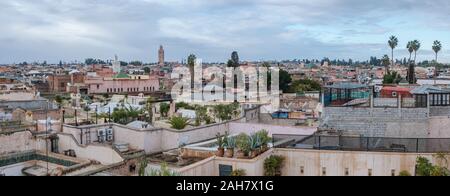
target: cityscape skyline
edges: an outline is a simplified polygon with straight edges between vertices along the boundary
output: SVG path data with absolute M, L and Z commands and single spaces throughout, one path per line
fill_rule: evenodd
M 146 62 L 158 62 L 158 50 L 160 45 L 164 45 L 166 61 L 181 61 L 192 53 L 207 62 L 227 62 L 231 51 L 238 51 L 242 60 L 256 61 L 298 59 L 321 59 L 325 57 L 336 59 L 368 60 L 372 56 L 381 57 L 386 54 L 390 55 L 390 49 L 387 44 L 388 36 L 395 35 L 400 39 L 399 44 L 395 51 L 395 58 L 401 59 L 410 56 L 405 46 L 408 41 L 416 39 L 423 43 L 418 55 L 418 61 L 435 59 L 431 46 L 434 40 L 441 40 L 443 47 L 438 60 L 443 63 L 450 63 L 450 52 L 446 47 L 450 42 L 447 10 L 450 8 L 450 4 L 446 1 L 437 0 L 432 2 L 416 1 L 383 1 L 323 0 L 316 2 L 284 0 L 280 1 L 267 0 L 259 1 L 248 0 L 242 1 L 210 1 L 198 0 L 187 2 L 178 0 L 164 1 L 157 0 L 109 1 L 68 1 L 42 0 L 30 2 L 25 0 L 13 1 L 5 0 L 0 3 L 3 10 L 0 15 L 4 30 L 0 34 L 0 64 L 40 61 L 46 61 L 56 63 L 60 61 L 70 62 L 75 60 L 82 61 L 87 58 L 111 59 L 115 53 L 125 61 L 140 60 Z

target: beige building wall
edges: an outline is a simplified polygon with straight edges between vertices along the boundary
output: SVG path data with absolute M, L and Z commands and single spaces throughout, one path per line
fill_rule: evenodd
M 10 153 L 26 151 L 35 150 L 41 150 L 41 151 L 45 150 L 45 140 L 42 140 L 38 138 L 33 137 L 31 132 L 27 131 L 20 131 L 22 132 L 17 132 L 9 134 L 0 134 L 0 154 L 6 154 Z
M 291 149 L 275 149 L 274 154 L 280 155 L 286 157 L 285 167 L 283 169 L 283 175 L 294 176 L 346 176 L 348 171 L 348 176 L 369 176 L 370 171 L 373 176 L 391 176 L 394 172 L 396 176 L 402 171 L 407 171 L 413 175 L 414 175 L 415 171 L 416 160 L 420 155 L 427 158 L 435 164 L 437 161 L 432 154 L 398 153 L 368 152 L 356 152 L 334 151 L 326 151 Z M 302 168 L 304 172 L 301 172 Z
M 81 145 L 76 141 L 72 135 L 62 133 L 58 134 L 59 140 L 59 151 L 62 152 L 68 150 L 74 150 L 77 156 L 84 159 L 94 160 L 99 162 L 104 165 L 107 165 L 122 162 L 124 159 L 115 151 L 109 146 L 99 145 L 93 145 L 95 144 L 85 146 Z

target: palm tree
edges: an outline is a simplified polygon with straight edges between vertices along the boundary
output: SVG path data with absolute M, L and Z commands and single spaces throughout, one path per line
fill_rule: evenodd
M 413 41 L 409 41 L 407 45 L 408 52 L 410 53 L 409 62 L 410 63 L 411 62 L 412 54 L 414 51 L 413 45 L 414 45 Z
M 421 44 L 418 40 L 414 40 L 413 43 L 412 48 L 413 46 L 414 54 L 415 54 L 414 59 L 414 63 L 416 63 L 416 61 L 417 53 L 421 46 Z
M 434 41 L 432 48 L 435 53 L 435 63 L 436 67 L 435 65 L 434 81 L 434 82 L 436 86 L 437 69 L 438 61 L 438 54 L 441 50 L 442 49 L 442 45 L 440 41 L 436 40 L 437 41 Z
M 188 57 L 188 64 L 190 72 L 191 78 L 191 96 L 192 100 L 194 98 L 194 94 L 193 89 L 194 91 L 194 83 L 195 85 L 194 81 L 195 77 L 194 79 L 194 74 L 195 68 L 194 70 L 196 57 L 194 54 L 190 54 Z
M 388 42 L 389 45 L 391 49 L 392 55 L 392 66 L 394 66 L 394 49 L 398 46 L 398 42 L 399 42 L 397 37 L 393 36 L 391 36 Z
M 442 49 L 442 45 L 440 41 L 436 40 L 436 42 L 435 40 L 432 48 L 435 53 L 435 61 L 437 64 L 438 58 L 438 54 L 441 50 Z
M 416 80 L 415 79 L 415 58 L 413 64 L 411 59 L 412 57 L 412 53 L 417 51 L 420 47 L 420 43 L 416 40 L 413 41 L 408 42 L 407 47 L 409 54 L 410 52 L 409 63 L 408 76 L 407 76 L 409 84 L 415 84 Z

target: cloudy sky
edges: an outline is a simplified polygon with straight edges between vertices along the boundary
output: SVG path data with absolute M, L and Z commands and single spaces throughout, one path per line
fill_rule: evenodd
M 432 59 L 431 43 L 438 38 L 443 44 L 444 48 L 440 55 L 443 62 L 450 62 L 450 1 L 446 0 L 317 0 L 312 1 L 308 0 L 0 0 L 0 63 L 29 62 L 46 60 L 50 62 L 82 60 L 89 57 L 111 59 L 116 53 L 124 61 L 137 60 L 152 62 L 157 61 L 157 51 L 160 44 L 164 45 L 166 52 L 166 59 L 172 61 L 180 61 L 190 53 L 194 53 L 205 61 L 226 61 L 233 50 L 238 50 L 242 60 L 272 60 L 314 58 L 326 57 L 365 60 L 372 56 L 380 56 L 391 53 L 386 43 L 389 35 L 397 35 L 401 41 L 395 55 L 401 57 L 407 56 L 406 41 L 417 39 L 422 42 L 422 48 L 419 54 L 419 60 Z

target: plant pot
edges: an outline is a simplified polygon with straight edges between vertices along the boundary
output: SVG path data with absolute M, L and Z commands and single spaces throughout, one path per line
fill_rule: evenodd
M 241 151 L 239 151 L 236 153 L 236 157 L 239 159 L 243 159 L 247 156 L 245 156 L 245 152 Z
M 225 151 L 225 155 L 223 155 L 227 158 L 233 158 L 234 156 L 234 149 L 228 149 Z
M 261 146 L 261 154 L 268 151 L 269 149 L 268 145 L 265 145 Z
M 217 153 L 216 151 L 216 156 L 219 157 L 223 157 L 225 153 L 225 152 L 224 148 L 218 148 Z
M 257 157 L 258 155 L 258 150 L 252 150 L 249 155 L 249 159 L 250 157 L 252 159 Z

